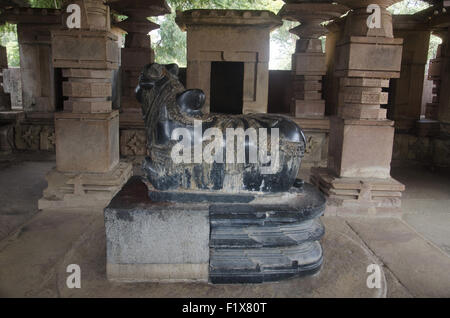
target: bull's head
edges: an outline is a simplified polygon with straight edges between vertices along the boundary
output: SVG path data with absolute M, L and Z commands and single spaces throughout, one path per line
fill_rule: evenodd
M 152 63 L 145 66 L 140 76 L 138 85 L 136 89 L 136 97 L 139 102 L 143 104 L 143 98 L 142 94 L 144 89 L 151 89 L 161 83 L 165 78 L 173 76 L 178 79 L 179 68 L 177 64 L 171 64 L 163 65 L 156 63 Z
M 164 65 L 153 63 L 145 66 L 140 76 L 138 85 L 136 89 L 136 98 L 142 105 L 143 101 L 143 90 L 145 89 L 150 90 L 154 88 L 162 87 L 165 83 L 171 79 L 175 79 L 178 84 L 178 78 L 179 68 L 177 64 L 170 64 Z M 191 116 L 199 115 L 201 114 L 201 110 L 205 102 L 205 95 L 203 91 L 198 89 L 192 89 L 181 92 L 174 92 L 177 94 L 176 98 L 177 104 L 181 112 Z

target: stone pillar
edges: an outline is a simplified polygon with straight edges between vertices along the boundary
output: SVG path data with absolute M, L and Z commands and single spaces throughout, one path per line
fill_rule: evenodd
M 63 30 L 52 31 L 53 67 L 63 69 L 63 95 L 67 98 L 64 104 L 64 111 L 55 114 L 56 149 L 56 168 L 47 175 L 48 187 L 44 192 L 44 196 L 39 202 L 39 208 L 82 207 L 105 207 L 132 174 L 130 163 L 119 162 L 119 114 L 117 110 L 112 110 L 112 71 L 118 68 L 119 56 L 116 36 L 110 32 L 109 9 L 101 0 L 76 1 L 81 6 L 82 16 L 81 29 Z
M 11 152 L 13 148 L 13 135 L 12 126 L 10 121 L 4 119 L 8 119 L 8 114 L 11 109 L 11 100 L 10 95 L 4 91 L 3 72 L 8 68 L 7 57 L 7 52 L 5 47 L 0 46 L 0 154 L 7 153 Z
M 61 23 L 61 11 L 57 9 L 23 8 L 11 8 L 3 11 L 0 17 L 0 21 L 17 24 L 17 28 L 20 56 L 21 77 L 22 87 L 22 104 L 25 112 L 51 113 L 52 117 L 56 107 L 55 70 L 52 65 L 51 44 L 51 30 L 59 28 Z
M 400 198 L 405 186 L 390 177 L 390 166 L 392 155 L 394 132 L 394 122 L 386 119 L 386 110 L 379 106 L 388 102 L 388 94 L 384 90 L 388 87 L 390 78 L 399 78 L 400 74 L 402 51 L 402 39 L 393 38 L 392 17 L 386 8 L 398 0 L 373 0 L 369 1 L 341 0 L 341 3 L 353 9 L 345 19 L 343 36 L 337 45 L 335 73 L 340 79 L 338 116 L 331 119 L 328 165 L 328 169 L 312 169 L 311 180 L 330 198 L 328 213 L 361 215 L 363 213 L 384 214 L 398 213 L 401 202 Z M 367 4 L 377 4 L 381 9 L 381 27 L 370 29 L 367 24 Z
M 325 117 L 325 101 L 322 95 L 322 89 L 323 77 L 326 73 L 326 57 L 323 52 L 321 36 L 325 35 L 327 31 L 320 23 L 339 17 L 349 9 L 342 5 L 320 2 L 314 2 L 310 0 L 287 1 L 278 15 L 287 20 L 296 21 L 302 23 L 298 26 L 289 31 L 300 38 L 296 44 L 296 50 L 292 57 L 292 85 L 291 114 L 294 120 L 304 131 L 308 142 L 302 165 L 302 169 L 318 166 L 326 166 L 327 150 L 329 127 L 329 119 Z
M 5 93 L 3 85 L 3 70 L 8 68 L 7 55 L 6 47 L 0 46 L 0 111 L 7 111 L 11 110 L 11 103 L 10 94 Z
M 445 134 L 450 134 L 450 71 L 449 73 L 450 65 L 450 48 L 449 41 L 450 27 L 447 27 L 446 32 L 442 33 L 443 42 L 441 46 L 440 59 L 441 63 L 440 70 L 441 70 L 440 77 L 439 104 L 437 119 L 441 122 L 441 127 Z
M 440 129 L 440 124 L 438 120 L 439 105 L 441 84 L 441 69 L 443 65 L 442 61 L 444 60 L 443 52 L 445 52 L 445 48 L 446 44 L 443 43 L 438 46 L 437 51 L 435 58 L 431 59 L 429 63 L 428 74 L 428 80 L 433 81 L 432 96 L 432 102 L 425 105 L 425 119 L 422 119 L 417 122 L 417 136 L 426 136 L 431 137 L 439 135 Z M 439 36 L 444 40 L 446 39 L 446 32 L 438 32 L 434 31 L 433 33 Z
M 400 15 L 394 17 L 394 36 L 403 39 L 402 61 L 400 78 L 392 81 L 393 93 L 391 105 L 393 114 L 389 114 L 389 118 L 395 120 L 395 127 L 399 130 L 404 131 L 408 131 L 414 128 L 422 113 L 422 98 L 425 74 L 425 67 L 427 63 L 429 42 L 431 33 L 426 24 L 424 19 L 418 18 L 413 15 Z
M 430 62 L 428 72 L 428 79 L 433 81 L 433 92 L 432 90 L 433 95 L 431 103 L 427 103 L 425 111 L 425 115 L 427 119 L 434 120 L 438 120 L 439 101 L 440 97 L 441 77 L 441 70 L 442 62 L 443 54 L 442 56 L 443 50 L 443 44 L 439 44 L 435 58 L 431 59 Z
M 152 50 L 149 32 L 160 27 L 156 24 L 151 22 L 146 17 L 162 15 L 170 13 L 170 9 L 164 0 L 118 0 L 110 2 L 111 8 L 118 12 L 129 17 L 116 25 L 127 32 L 125 39 L 125 47 L 121 49 L 121 78 L 122 84 L 121 103 L 121 112 L 120 116 L 121 128 L 142 128 L 144 125 L 142 117 L 141 106 L 135 98 L 135 91 L 140 73 L 146 64 L 154 62 L 154 51 Z
M 304 0 L 298 0 L 296 1 L 289 1 L 281 10 L 279 14 L 282 18 L 299 22 L 302 24 L 289 31 L 301 38 L 297 40 L 296 51 L 292 57 L 293 87 L 293 95 L 291 107 L 291 112 L 295 118 L 300 118 L 323 117 L 325 112 L 325 102 L 322 97 L 322 78 L 326 73 L 325 55 L 322 49 L 322 42 L 319 38 L 328 32 L 320 23 L 336 18 L 348 11 L 346 7 L 341 5 L 322 2 L 315 2 Z

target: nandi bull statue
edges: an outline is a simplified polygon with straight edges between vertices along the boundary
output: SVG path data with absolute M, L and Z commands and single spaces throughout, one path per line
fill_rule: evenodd
M 204 190 L 234 193 L 251 192 L 286 192 L 294 185 L 305 149 L 305 138 L 301 129 L 291 120 L 281 115 L 263 114 L 230 115 L 220 114 L 207 114 L 201 111 L 205 101 L 205 95 L 201 90 L 195 89 L 185 90 L 178 78 L 178 68 L 177 64 L 163 65 L 155 63 L 146 66 L 142 72 L 136 92 L 137 98 L 141 104 L 147 132 L 148 146 L 148 154 L 143 166 L 149 181 L 158 190 Z

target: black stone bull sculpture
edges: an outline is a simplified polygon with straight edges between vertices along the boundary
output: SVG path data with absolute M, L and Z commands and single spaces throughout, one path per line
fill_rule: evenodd
M 281 115 L 263 114 L 230 115 L 222 114 L 206 114 L 201 111 L 205 101 L 205 94 L 199 89 L 185 90 L 178 78 L 178 68 L 177 64 L 163 65 L 155 63 L 146 66 L 141 74 L 135 96 L 141 104 L 147 132 L 148 146 L 148 155 L 143 163 L 143 167 L 151 184 L 158 190 L 220 190 L 224 192 L 238 193 L 247 191 L 274 192 L 288 191 L 294 184 L 305 149 L 305 138 L 301 129 L 290 119 Z M 195 149 L 205 149 L 212 138 L 205 138 L 211 128 L 217 128 L 222 135 L 214 134 L 214 140 L 223 138 L 220 148 L 214 148 L 210 155 L 217 160 L 210 161 L 200 160 L 195 155 Z M 190 147 L 182 150 L 185 161 L 174 160 L 173 153 L 179 153 L 181 143 Z M 243 138 L 237 138 L 237 147 L 234 146 L 235 135 L 227 135 L 230 131 L 246 132 Z M 259 132 L 259 143 L 249 131 L 249 127 Z M 265 141 L 267 150 L 261 158 L 260 150 Z M 256 162 L 251 160 L 251 155 L 256 153 L 258 159 L 267 158 Z M 232 137 L 232 149 L 230 153 L 227 143 Z M 266 140 L 260 129 L 266 131 Z M 279 144 L 278 148 L 273 148 L 275 141 Z M 244 148 L 244 161 L 237 158 L 243 159 L 242 150 Z M 220 161 L 221 155 L 228 155 Z M 201 123 L 200 129 L 197 123 Z M 278 134 L 278 138 L 272 138 Z

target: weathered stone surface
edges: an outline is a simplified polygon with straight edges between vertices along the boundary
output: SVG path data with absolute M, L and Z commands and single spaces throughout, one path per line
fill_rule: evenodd
M 337 45 L 336 68 L 336 76 L 359 77 L 392 78 L 398 78 L 400 75 L 402 51 L 402 39 L 395 39 L 372 37 L 363 37 L 352 36 L 348 40 Z
M 46 178 L 48 183 L 48 187 L 44 192 L 43 196 L 38 203 L 39 209 L 79 208 L 104 208 L 128 180 L 132 174 L 132 167 L 131 163 L 121 162 L 110 171 L 106 173 L 68 172 L 60 172 L 54 169 L 47 174 Z
M 363 104 L 372 104 L 370 105 L 379 104 L 387 104 L 388 100 L 388 93 L 382 92 L 381 88 L 359 87 L 346 87 L 340 91 L 340 95 L 341 94 L 340 98 L 344 103 Z
M 71 98 L 71 99 L 64 101 L 64 110 L 75 113 L 110 113 L 112 110 L 112 102 L 105 99 L 107 98 Z
M 326 73 L 325 54 L 321 53 L 295 53 L 292 57 L 292 69 L 296 75 L 325 75 Z
M 15 137 L 15 145 L 17 149 L 22 150 L 39 150 L 40 140 L 40 133 L 42 129 L 42 126 L 36 125 L 16 125 L 15 130 L 14 139 Z
M 336 174 L 341 177 L 372 178 L 389 178 L 390 174 L 390 165 L 392 154 L 394 131 L 393 122 L 389 121 L 349 120 L 345 120 L 338 118 L 334 118 L 331 122 L 329 153 L 328 167 Z
M 380 178 L 361 178 L 355 177 L 351 178 L 345 177 L 336 177 L 334 173 L 328 169 L 320 168 L 312 168 L 310 181 L 320 189 L 328 198 L 328 205 L 325 214 L 328 215 L 351 216 L 385 216 L 390 217 L 394 216 L 401 217 L 401 195 L 405 188 L 403 184 L 390 177 L 384 179 Z
M 297 100 L 293 100 L 293 113 L 294 117 L 323 117 L 323 115 L 325 111 L 325 101 L 323 100 L 307 100 L 295 99 Z
M 165 204 L 151 202 L 147 195 L 147 188 L 138 176 L 131 179 L 120 193 L 116 196 L 105 210 L 105 219 L 107 246 L 107 275 L 109 280 L 130 281 L 184 281 L 191 280 L 208 281 L 209 253 L 209 215 L 208 206 L 199 204 L 193 206 L 177 204 Z
M 22 100 L 22 91 L 21 72 L 21 68 L 10 68 L 6 69 L 3 69 L 3 87 L 4 91 L 10 95 L 11 101 L 11 108 L 15 108 L 15 109 L 23 107 Z
M 349 104 L 343 106 L 339 111 L 339 115 L 343 118 L 366 119 L 375 119 L 382 120 L 386 119 L 387 109 L 381 109 L 377 107 L 376 108 L 364 107 L 367 105 L 360 105 L 356 104 L 356 105 Z
M 100 69 L 105 70 L 117 69 L 119 64 L 119 49 L 117 43 L 117 37 L 113 34 L 108 32 L 98 31 L 72 30 L 69 32 L 66 30 L 54 30 L 52 33 L 52 45 L 53 67 L 60 68 Z
M 119 163 L 119 125 L 118 110 L 111 113 L 101 114 L 75 114 L 66 112 L 62 112 L 55 114 L 56 145 L 56 158 L 58 171 L 65 172 L 92 172 L 103 173 L 108 172 Z
M 122 129 L 120 132 L 120 154 L 123 156 L 142 156 L 146 155 L 147 151 L 147 138 L 144 130 L 132 129 Z
M 112 88 L 111 83 L 103 82 L 94 82 L 86 80 L 79 81 L 75 81 L 71 80 L 63 83 L 63 92 L 64 96 L 70 97 L 85 98 L 92 98 L 107 97 L 111 96 L 112 92 Z

